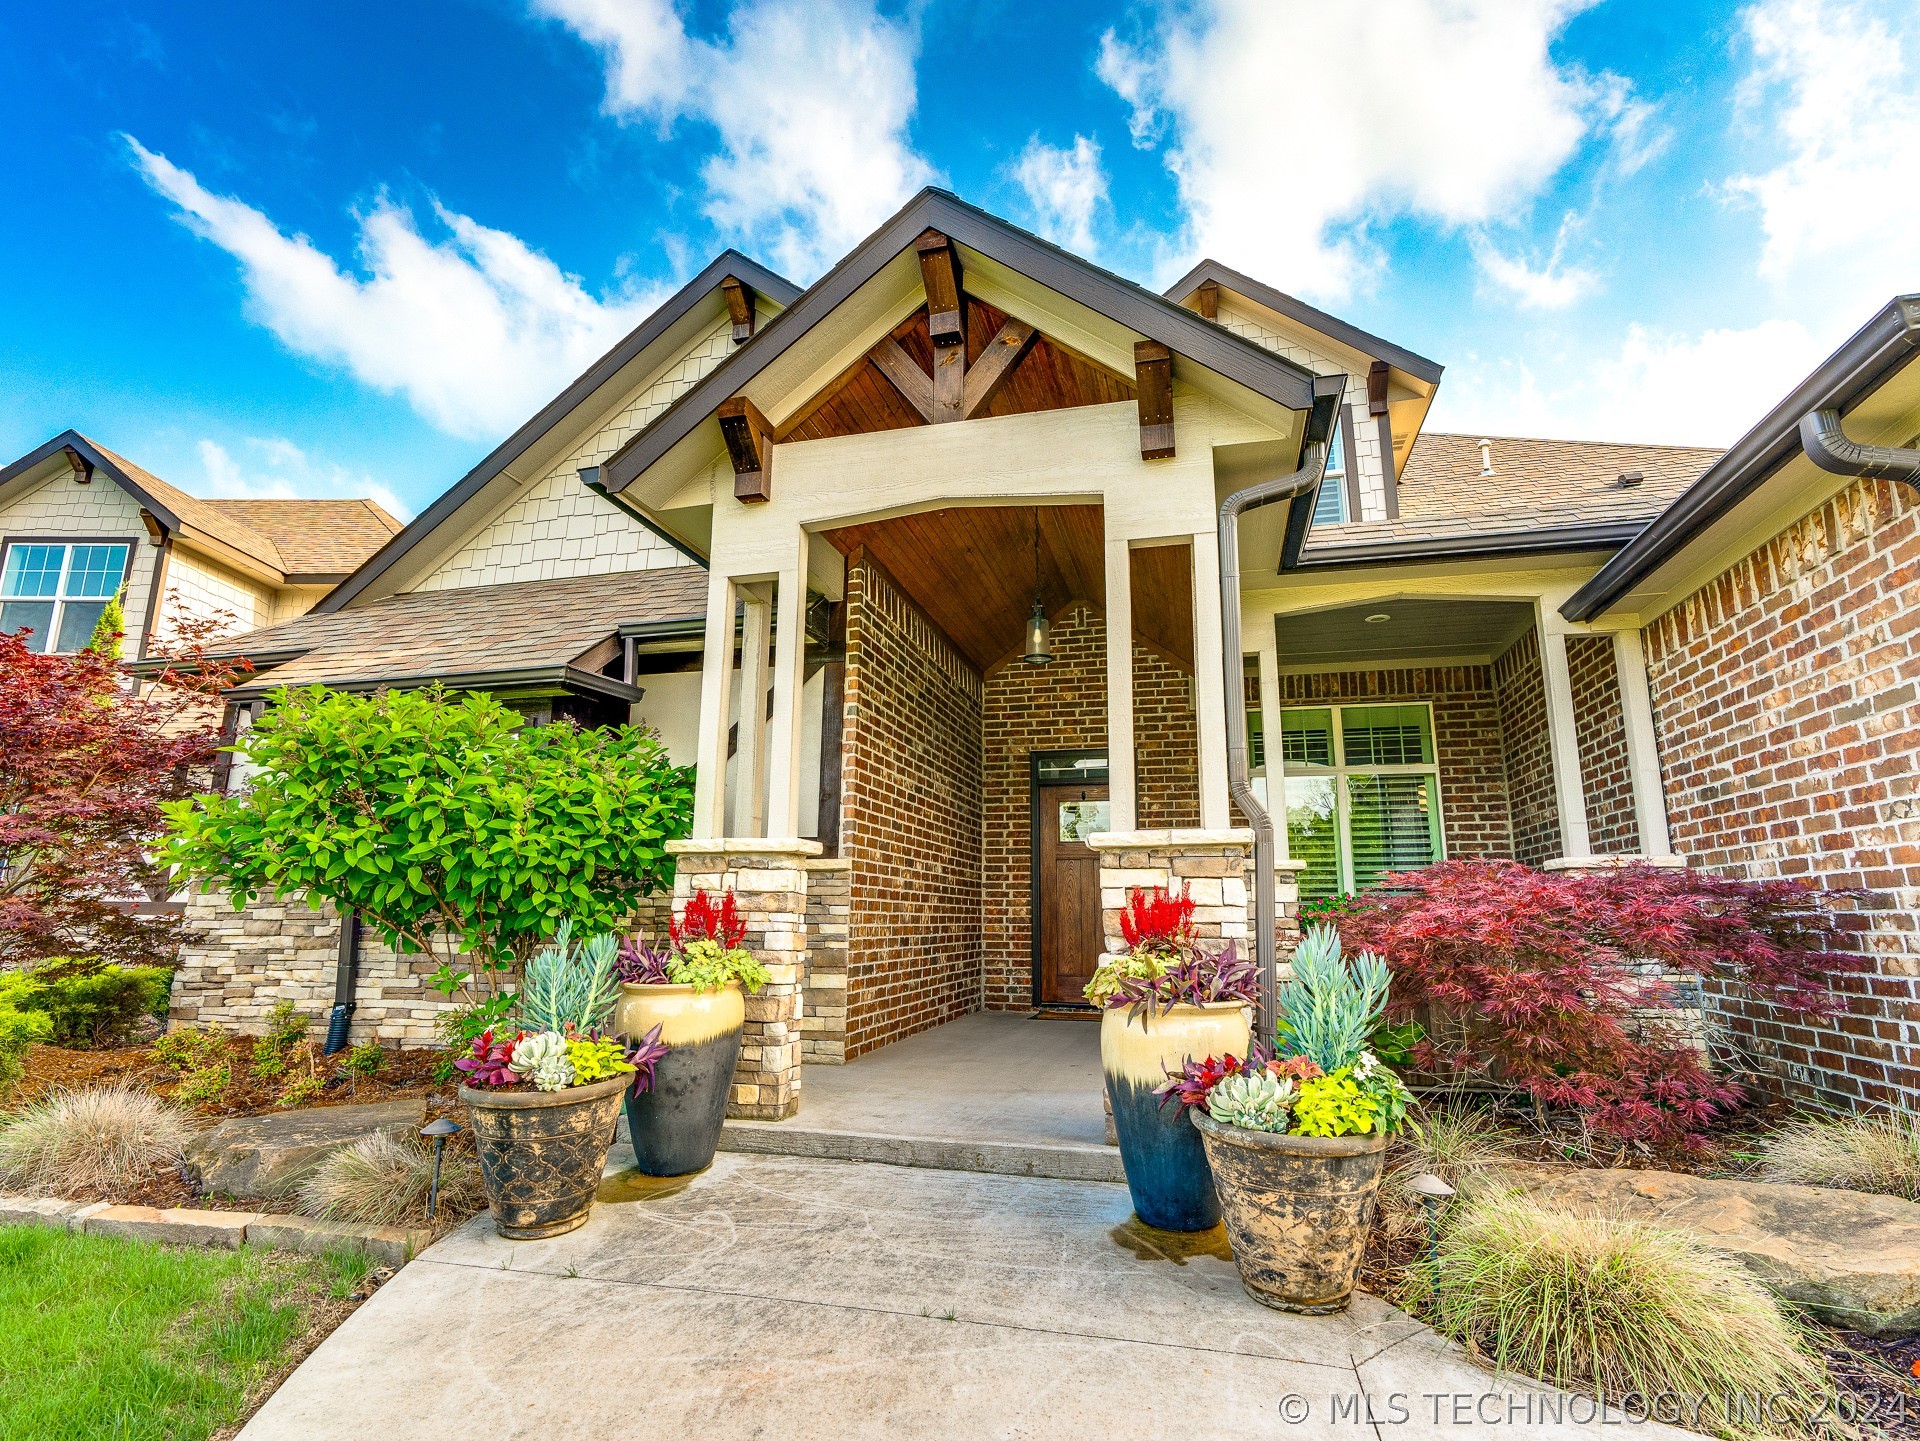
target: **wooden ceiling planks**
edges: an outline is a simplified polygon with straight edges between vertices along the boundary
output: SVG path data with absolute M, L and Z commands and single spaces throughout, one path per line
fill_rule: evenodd
M 1079 600 L 1105 611 L 1102 510 L 1099 505 L 957 507 L 830 530 L 826 538 L 847 556 L 863 549 L 878 561 L 983 673 L 1018 654 L 1034 597 L 1034 528 L 1038 519 L 1041 596 L 1049 614 L 1055 617 Z M 1141 641 L 1190 670 L 1194 660 L 1189 548 L 1171 545 L 1134 552 L 1132 592 L 1135 634 Z
M 1135 400 L 1134 383 L 1040 334 L 978 415 L 984 418 Z M 784 443 L 913 427 L 927 423 L 868 354 L 828 386 L 824 392 L 778 430 L 775 440 Z M 1005 313 L 970 296 L 967 300 L 966 350 L 969 369 L 978 361 L 1007 318 Z M 923 306 L 893 331 L 890 337 L 931 379 L 935 349 L 928 335 L 928 312 Z

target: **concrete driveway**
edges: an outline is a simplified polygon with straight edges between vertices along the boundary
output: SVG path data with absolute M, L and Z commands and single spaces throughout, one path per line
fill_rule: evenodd
M 589 1225 L 556 1241 L 507 1243 L 482 1215 L 412 1262 L 317 1350 L 243 1430 L 243 1441 L 487 1438 L 656 1434 L 718 1438 L 985 1437 L 1463 1436 L 1479 1429 L 1531 1437 L 1683 1435 L 1656 1425 L 1574 1424 L 1592 1409 L 1544 1389 L 1498 1382 L 1397 1310 L 1363 1296 L 1344 1317 L 1302 1318 L 1270 1312 L 1247 1299 L 1217 1237 L 1185 1253 L 1133 1224 L 1125 1187 L 790 1157 L 726 1155 L 691 1181 L 659 1184 L 618 1174 L 631 1156 L 620 1147 Z

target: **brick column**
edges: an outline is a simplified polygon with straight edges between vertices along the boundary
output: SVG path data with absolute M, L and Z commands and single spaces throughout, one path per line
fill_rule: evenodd
M 818 842 L 801 839 L 722 838 L 668 842 L 668 852 L 676 857 L 674 912 L 678 918 L 695 891 L 721 893 L 732 889 L 748 928 L 744 944 L 768 970 L 771 979 L 758 995 L 747 997 L 744 1043 L 728 1109 L 731 1118 L 784 1119 L 798 1112 L 801 1085 L 802 1000 L 807 970 L 807 926 L 808 862 L 822 853 Z

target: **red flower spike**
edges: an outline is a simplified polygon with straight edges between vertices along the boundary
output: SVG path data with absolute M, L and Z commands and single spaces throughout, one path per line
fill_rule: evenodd
M 1185 894 L 1154 886 L 1151 890 L 1136 889 L 1130 892 L 1127 903 L 1120 916 L 1121 934 L 1132 949 L 1180 954 L 1192 950 L 1196 940 L 1193 923 L 1194 901 Z
M 746 934 L 746 922 L 738 913 L 735 893 L 729 888 L 717 906 L 710 892 L 696 892 L 689 899 L 680 918 L 669 923 L 669 939 L 674 950 L 683 950 L 692 941 L 709 940 L 717 942 L 724 951 L 740 948 Z

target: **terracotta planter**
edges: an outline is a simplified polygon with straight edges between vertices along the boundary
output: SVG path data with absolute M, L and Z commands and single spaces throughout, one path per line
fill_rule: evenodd
M 1136 1214 L 1148 1226 L 1171 1231 L 1202 1231 L 1220 1223 L 1221 1213 L 1203 1144 L 1175 1106 L 1163 1107 L 1154 1092 L 1185 1059 L 1247 1052 L 1251 1033 L 1246 1008 L 1235 1001 L 1202 1006 L 1175 1006 L 1154 1016 L 1130 1019 L 1127 1009 L 1108 1009 L 1102 1016 L 1101 1056 L 1114 1125 Z
M 497 1092 L 460 1086 L 458 1096 L 469 1112 L 484 1186 L 498 1232 L 509 1239 L 534 1239 L 567 1233 L 585 1223 L 603 1172 L 620 1110 L 620 1100 L 633 1077 L 625 1074 L 555 1092 Z
M 1354 1288 L 1374 1210 L 1387 1144 L 1383 1134 L 1331 1138 L 1263 1133 L 1220 1124 L 1199 1107 L 1188 1112 L 1192 1127 L 1203 1140 L 1222 1206 L 1231 1248 L 1246 1290 L 1252 1298 L 1276 1310 L 1324 1315 L 1346 1309 Z
M 735 980 L 718 991 L 701 993 L 690 985 L 641 985 L 622 983 L 612 1022 L 614 1029 L 637 1041 L 657 1024 L 669 1049 L 656 1065 L 654 1083 L 647 1092 L 627 1095 L 625 1106 L 637 1166 L 645 1175 L 678 1176 L 704 1169 L 713 1159 L 724 1120 L 731 1084 L 741 1051 L 745 1008 L 741 984 Z

